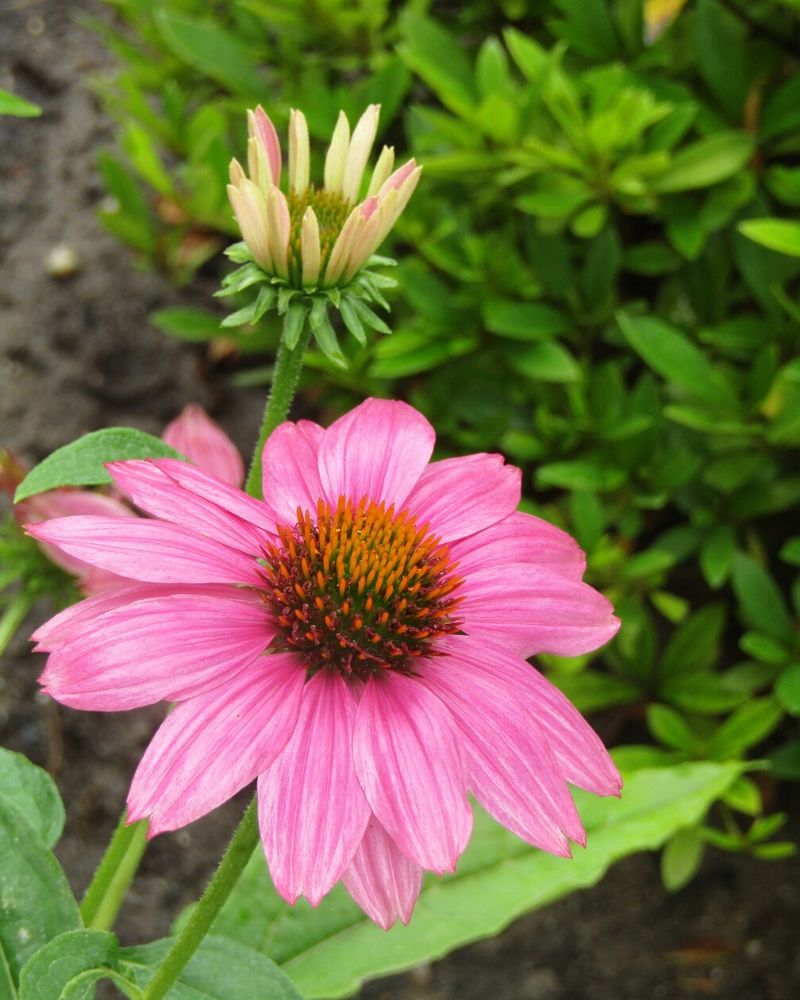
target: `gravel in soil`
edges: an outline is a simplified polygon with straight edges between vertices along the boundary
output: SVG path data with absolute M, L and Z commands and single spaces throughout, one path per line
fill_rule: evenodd
M 191 399 L 207 407 L 246 452 L 255 433 L 261 404 L 258 391 L 229 392 L 223 378 L 207 368 L 199 351 L 159 334 L 147 321 L 151 310 L 190 300 L 158 275 L 138 268 L 131 255 L 100 227 L 95 214 L 103 194 L 94 165 L 99 151 L 112 145 L 112 130 L 85 84 L 87 75 L 108 69 L 111 60 L 96 38 L 75 22 L 76 15 L 111 16 L 99 0 L 2 0 L 0 84 L 44 106 L 42 119 L 0 122 L 0 441 L 32 463 L 84 431 L 126 423 L 156 434 Z M 727 1000 L 791 1000 L 800 994 L 800 967 L 796 931 L 800 918 L 800 883 L 796 859 L 770 863 L 714 852 L 690 886 L 671 896 L 661 888 L 656 857 L 642 854 L 617 865 L 601 884 L 520 920 L 495 939 L 474 944 L 437 963 L 365 986 L 363 1000 L 474 998 L 509 1000 L 689 1000 L 709 996 Z M 57 851 L 75 889 L 82 891 L 118 818 L 134 766 L 162 714 L 161 708 L 118 715 L 71 712 L 37 694 L 35 678 L 42 665 L 20 635 L 4 658 L 0 678 L 0 730 L 3 745 L 21 751 L 53 772 L 68 806 L 68 823 Z M 153 840 L 117 926 L 123 942 L 134 943 L 166 934 L 176 913 L 199 894 L 240 815 L 245 796 L 180 832 Z

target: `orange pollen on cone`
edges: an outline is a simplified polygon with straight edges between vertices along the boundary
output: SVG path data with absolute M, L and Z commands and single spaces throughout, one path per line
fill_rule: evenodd
M 338 193 L 324 189 L 317 189 L 312 185 L 300 193 L 291 191 L 287 196 L 290 219 L 290 232 L 288 248 L 288 266 L 290 274 L 298 280 L 302 274 L 302 221 L 307 209 L 312 208 L 317 219 L 319 229 L 321 256 L 321 272 L 323 272 L 335 243 L 352 208 L 351 204 Z
M 266 547 L 263 560 L 264 586 L 261 597 L 270 608 L 280 629 L 272 643 L 274 650 L 302 653 L 309 674 L 325 667 L 365 680 L 371 675 L 389 669 L 413 674 L 417 658 L 437 655 L 433 644 L 437 636 L 459 632 L 457 609 L 462 599 L 457 596 L 461 582 L 447 548 L 423 525 L 420 529 L 406 510 L 396 513 L 394 507 L 362 498 L 357 504 L 340 496 L 335 510 L 320 499 L 315 514 L 298 509 L 296 524 L 279 527 L 279 543 Z

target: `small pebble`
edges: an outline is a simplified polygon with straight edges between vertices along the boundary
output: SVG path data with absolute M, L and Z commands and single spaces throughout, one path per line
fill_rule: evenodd
M 57 278 L 63 278 L 71 276 L 79 270 L 81 264 L 79 255 L 75 248 L 65 243 L 60 243 L 51 247 L 45 259 L 45 269 L 50 276 Z

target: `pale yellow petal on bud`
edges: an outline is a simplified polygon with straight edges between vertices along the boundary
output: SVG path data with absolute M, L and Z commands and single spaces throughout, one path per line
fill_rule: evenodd
M 319 283 L 321 260 L 320 234 L 318 221 L 313 209 L 309 207 L 303 215 L 301 229 L 302 282 L 304 287 L 314 286 Z
M 302 193 L 308 188 L 310 175 L 310 143 L 307 122 L 303 112 L 296 110 L 291 110 L 289 128 L 289 180 L 291 190 L 297 193 Z
M 362 203 L 352 210 L 346 221 L 332 249 L 325 271 L 324 284 L 328 286 L 336 284 L 346 267 L 353 245 L 358 239 L 366 223 L 368 217 L 364 213 L 364 204 Z
M 248 141 L 248 167 L 250 179 L 257 185 L 265 196 L 272 182 L 271 173 L 266 154 L 262 146 L 256 139 L 251 137 Z
M 359 235 L 353 242 L 342 275 L 343 282 L 349 282 L 382 242 L 393 224 L 387 220 L 398 217 L 394 214 L 399 195 L 398 191 L 394 190 L 378 202 L 377 208 L 369 217 Z
M 229 167 L 229 175 L 231 184 L 237 187 L 241 186 L 242 181 L 245 179 L 245 172 L 236 158 L 231 160 Z
M 395 155 L 393 147 L 384 146 L 374 169 L 372 175 L 367 193 L 367 197 L 376 196 L 390 176 L 393 168 Z
M 290 215 L 286 197 L 274 184 L 268 192 L 266 203 L 268 226 L 269 245 L 275 271 L 281 277 L 288 278 L 288 248 L 290 232 Z
M 376 137 L 380 109 L 380 105 L 374 104 L 368 107 L 359 120 L 354 130 L 349 146 L 342 187 L 342 194 L 348 201 L 353 202 L 357 201 L 360 187 L 367 161 Z
M 245 243 L 259 265 L 266 270 L 271 270 L 273 262 L 269 244 L 267 213 L 263 196 L 258 188 L 245 177 L 240 187 L 230 183 L 226 189 Z
M 344 112 L 340 111 L 339 115 L 326 156 L 324 170 L 324 189 L 341 193 L 350 142 L 350 129 L 348 120 Z

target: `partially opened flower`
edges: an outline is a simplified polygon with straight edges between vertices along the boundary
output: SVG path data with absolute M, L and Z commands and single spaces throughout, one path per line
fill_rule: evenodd
M 406 207 L 421 173 L 413 158 L 394 170 L 394 149 L 384 146 L 363 193 L 363 180 L 378 127 L 379 105 L 369 105 L 351 133 L 347 116 L 341 111 L 325 161 L 323 186 L 317 186 L 310 180 L 310 147 L 307 123 L 302 111 L 290 112 L 287 193 L 281 191 L 282 155 L 276 130 L 261 106 L 249 112 L 248 176 L 237 160 L 231 162 L 228 194 L 247 249 L 232 247 L 231 258 L 241 263 L 254 263 L 260 269 L 263 281 L 271 280 L 250 306 L 228 318 L 227 326 L 254 321 L 273 305 L 285 316 L 284 337 L 292 348 L 307 317 L 320 347 L 335 360 L 343 360 L 326 313 L 329 303 L 340 309 L 347 328 L 363 343 L 364 325 L 389 332 L 369 306 L 373 302 L 386 305 L 378 289 L 394 283 L 368 269 L 370 263 L 394 263 L 384 258 L 372 257 Z M 258 283 L 256 271 L 246 266 L 227 278 L 222 294 L 231 294 Z
M 566 698 L 524 660 L 540 651 L 572 656 L 595 649 L 613 636 L 619 625 L 607 600 L 582 581 L 584 557 L 571 537 L 540 519 L 515 511 L 520 498 L 520 472 L 489 453 L 430 462 L 435 432 L 419 413 L 403 403 L 368 400 L 325 430 L 312 422 L 284 423 L 271 436 L 264 450 L 264 501 L 257 501 L 193 467 L 169 459 L 112 463 L 114 481 L 153 519 L 69 518 L 31 527 L 31 533 L 92 564 L 138 581 L 123 591 L 91 598 L 56 616 L 34 635 L 39 649 L 51 654 L 40 682 L 53 697 L 78 709 L 121 710 L 165 700 L 178 703 L 156 734 L 134 775 L 128 802 L 131 818 L 149 817 L 153 834 L 181 827 L 211 810 L 257 777 L 260 825 L 267 861 L 278 891 L 291 903 L 303 894 L 315 905 L 339 879 L 371 918 L 384 927 L 410 918 L 424 871 L 452 872 L 471 835 L 470 792 L 498 821 L 532 844 L 562 856 L 585 837 L 567 783 L 604 795 L 619 793 L 620 777 L 598 738 Z

